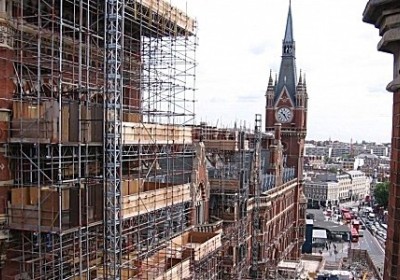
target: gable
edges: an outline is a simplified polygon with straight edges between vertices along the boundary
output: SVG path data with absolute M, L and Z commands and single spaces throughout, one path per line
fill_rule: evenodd
M 284 86 L 281 92 L 276 100 L 275 105 L 275 107 L 279 107 L 283 106 L 290 107 L 294 107 L 293 101 L 292 100 L 290 96 L 286 87 L 287 86 Z

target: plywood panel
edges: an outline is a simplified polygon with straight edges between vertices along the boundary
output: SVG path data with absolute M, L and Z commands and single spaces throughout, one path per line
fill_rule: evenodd
M 130 180 L 129 183 L 129 194 L 135 194 L 141 192 L 139 191 L 143 191 L 143 179 L 136 179 L 134 180 Z
M 102 142 L 103 140 L 103 118 L 104 120 L 103 112 L 103 108 L 100 104 L 96 104 L 96 105 L 89 107 L 89 109 L 91 112 L 91 121 L 90 119 L 91 124 L 90 128 L 91 132 L 91 141 L 96 142 Z
M 16 188 L 11 190 L 11 204 L 16 206 L 20 206 L 27 205 L 30 203 L 29 190 L 29 188 Z
M 69 142 L 69 127 L 70 123 L 69 106 L 68 104 L 63 104 L 62 108 L 61 117 L 61 138 L 62 142 Z
M 69 141 L 72 142 L 77 142 L 79 141 L 78 134 L 79 136 L 78 128 L 79 128 L 78 103 L 74 102 L 69 104 L 69 123 L 70 121 L 69 130 Z
M 122 196 L 128 196 L 129 194 L 129 180 L 123 180 L 121 183 L 121 190 Z

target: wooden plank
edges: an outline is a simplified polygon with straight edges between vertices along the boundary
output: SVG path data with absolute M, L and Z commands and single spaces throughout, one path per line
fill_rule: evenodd
M 188 127 L 170 125 L 158 124 L 141 123 L 127 122 L 123 122 L 122 129 L 122 138 L 124 144 L 149 144 L 160 143 L 158 144 L 167 143 L 171 143 L 173 142 L 177 144 L 182 143 L 192 143 L 192 128 Z
M 170 206 L 177 203 L 181 203 L 192 199 L 190 189 L 190 184 L 183 184 L 185 185 L 180 185 L 144 192 L 129 195 L 122 198 L 122 217 L 127 218 L 146 213 L 154 211 L 162 208 Z
M 175 7 L 171 6 L 167 1 L 161 0 L 163 1 L 153 0 L 143 0 L 139 2 L 148 8 L 152 10 L 151 14 L 155 13 L 162 17 L 164 22 L 171 22 L 174 26 L 178 26 L 182 29 L 190 33 L 193 33 L 195 28 L 195 20 L 190 18 L 187 14 L 180 10 Z M 151 20 L 151 18 L 148 19 Z

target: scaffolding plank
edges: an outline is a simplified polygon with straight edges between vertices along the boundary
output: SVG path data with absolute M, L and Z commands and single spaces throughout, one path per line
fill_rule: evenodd
M 122 131 L 123 135 L 123 144 L 164 144 L 171 143 L 178 144 L 192 144 L 192 130 L 190 127 L 178 126 L 163 124 L 137 123 L 128 122 L 124 122 Z

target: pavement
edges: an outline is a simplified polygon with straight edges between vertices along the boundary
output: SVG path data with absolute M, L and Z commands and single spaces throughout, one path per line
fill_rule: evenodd
M 329 245 L 328 244 L 328 249 L 324 248 L 325 249 L 319 248 L 313 248 L 313 255 L 315 255 L 324 256 L 326 261 L 331 262 L 336 262 L 340 260 L 342 258 L 347 257 L 347 252 L 349 248 L 349 243 L 347 242 L 332 242 L 329 247 Z M 335 252 L 335 248 L 336 246 L 336 250 Z

